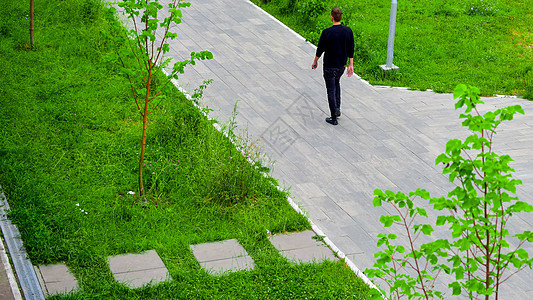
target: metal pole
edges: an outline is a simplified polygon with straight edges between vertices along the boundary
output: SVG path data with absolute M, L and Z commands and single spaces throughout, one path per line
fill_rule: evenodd
M 396 20 L 397 8 L 397 0 L 392 0 L 391 5 L 390 19 L 389 30 L 388 46 L 387 55 L 387 61 L 386 66 L 390 68 L 391 67 L 392 67 L 394 47 L 395 29 Z
M 397 12 L 397 0 L 392 0 L 391 3 L 390 19 L 389 28 L 388 46 L 387 51 L 387 58 L 386 65 L 385 65 L 380 66 L 385 70 L 398 69 L 398 67 L 393 64 L 394 41 L 395 35 L 396 16 Z

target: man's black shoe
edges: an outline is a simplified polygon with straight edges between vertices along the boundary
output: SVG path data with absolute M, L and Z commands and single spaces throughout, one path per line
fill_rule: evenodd
M 338 125 L 338 121 L 335 119 L 333 119 L 329 117 L 325 119 L 326 122 L 333 125 Z
M 336 116 L 337 118 L 341 116 L 341 113 L 339 109 L 336 113 Z

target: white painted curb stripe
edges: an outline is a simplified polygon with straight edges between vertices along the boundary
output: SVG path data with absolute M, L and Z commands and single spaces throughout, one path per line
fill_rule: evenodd
M 298 212 L 306 217 L 310 223 L 314 232 L 320 236 L 324 236 L 324 242 L 330 247 L 333 252 L 336 252 L 338 257 L 345 260 L 346 263 L 350 268 L 358 277 L 362 279 L 364 283 L 368 285 L 371 288 L 378 289 L 375 285 L 355 264 L 355 263 L 344 254 L 325 234 L 317 225 L 313 223 L 311 219 L 305 215 L 305 214 L 300 208 L 293 200 L 292 198 L 288 197 L 288 201 L 291 206 Z M 282 189 L 278 187 L 280 190 Z

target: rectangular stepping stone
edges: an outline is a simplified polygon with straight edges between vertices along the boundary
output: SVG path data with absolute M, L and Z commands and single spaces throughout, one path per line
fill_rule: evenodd
M 218 242 L 199 244 L 190 246 L 196 259 L 204 269 L 213 274 L 221 274 L 230 271 L 234 272 L 236 271 L 254 269 L 254 261 L 248 254 L 244 248 L 240 245 L 236 239 L 227 240 Z
M 78 288 L 78 282 L 65 264 L 61 263 L 60 264 L 46 265 L 34 266 L 35 271 L 42 289 L 46 295 L 53 295 L 61 293 L 68 293 Z
M 291 261 L 300 263 L 302 262 L 306 263 L 313 262 L 321 262 L 325 260 L 337 260 L 331 249 L 322 242 L 313 238 L 317 234 L 311 230 L 306 231 L 286 234 L 280 234 L 269 238 L 270 241 L 277 250 L 286 258 Z
M 164 264 L 155 250 L 150 250 L 140 254 L 127 254 L 109 257 L 109 266 L 115 280 L 132 288 L 138 288 L 150 283 L 155 284 L 170 279 L 170 275 Z

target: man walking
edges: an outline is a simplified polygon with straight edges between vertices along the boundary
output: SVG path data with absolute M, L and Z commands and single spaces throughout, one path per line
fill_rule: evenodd
M 315 70 L 319 59 L 324 52 L 323 72 L 323 76 L 326 84 L 327 94 L 331 117 L 326 118 L 326 122 L 333 125 L 338 125 L 337 118 L 341 115 L 340 110 L 341 98 L 340 79 L 343 74 L 347 64 L 346 63 L 349 57 L 347 72 L 348 77 L 353 76 L 354 39 L 352 30 L 348 27 L 340 24 L 342 17 L 342 11 L 338 8 L 332 8 L 330 16 L 333 24 L 334 25 L 322 31 L 319 41 L 315 58 L 312 67 Z

